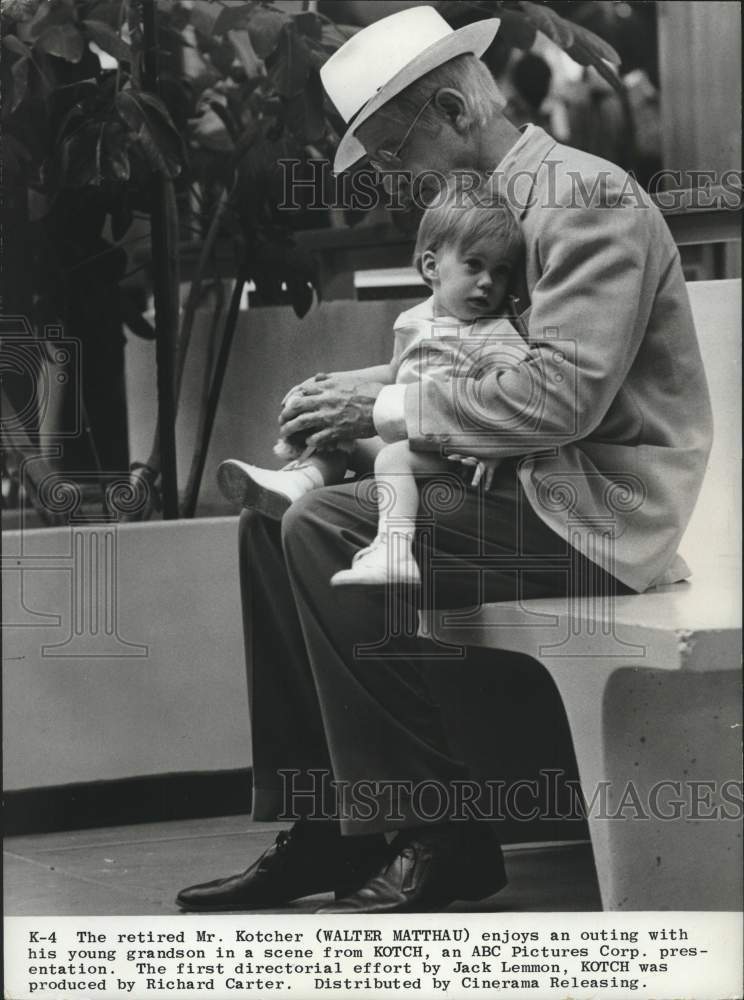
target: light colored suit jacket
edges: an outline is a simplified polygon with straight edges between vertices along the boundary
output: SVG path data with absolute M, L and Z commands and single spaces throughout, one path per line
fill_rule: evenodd
M 708 391 L 677 248 L 659 210 L 627 174 L 613 164 L 557 143 L 541 129 L 529 125 L 493 175 L 519 215 L 526 243 L 526 282 L 530 305 L 527 333 L 529 358 L 515 368 L 442 382 L 425 381 L 405 386 L 404 429 L 413 449 L 451 451 L 486 457 L 523 456 L 518 474 L 529 502 L 540 517 L 579 550 L 637 592 L 690 575 L 676 550 L 699 493 L 712 438 L 712 420 Z

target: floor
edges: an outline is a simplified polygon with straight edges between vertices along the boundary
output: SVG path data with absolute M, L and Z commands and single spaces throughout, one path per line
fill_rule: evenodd
M 242 870 L 272 842 L 281 824 L 253 824 L 248 818 L 237 816 L 22 836 L 6 838 L 4 846 L 4 914 L 19 916 L 48 915 L 138 915 L 178 913 L 173 897 L 180 887 Z M 497 895 L 477 903 L 452 904 L 455 911 L 600 911 L 601 906 L 590 846 L 585 843 L 543 845 L 521 845 L 505 848 L 509 885 Z M 275 912 L 311 912 L 318 901 L 302 900 Z

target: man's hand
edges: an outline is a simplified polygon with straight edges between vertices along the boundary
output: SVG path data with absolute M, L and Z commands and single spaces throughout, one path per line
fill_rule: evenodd
M 281 406 L 285 407 L 290 399 L 294 396 L 299 395 L 309 395 L 313 393 L 318 383 L 327 380 L 330 376 L 326 373 L 321 372 L 310 377 L 288 390 L 281 402 Z
M 281 437 L 288 437 L 296 433 L 305 434 L 310 428 L 314 432 L 306 438 L 308 444 L 322 449 L 331 447 L 338 442 L 371 437 L 376 434 L 372 416 L 374 404 L 385 382 L 360 379 L 356 373 L 338 373 L 321 377 L 316 376 L 290 391 L 285 400 L 279 418 Z

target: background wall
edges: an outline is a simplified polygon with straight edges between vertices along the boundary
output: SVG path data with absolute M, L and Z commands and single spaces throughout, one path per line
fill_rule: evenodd
M 664 168 L 688 170 L 714 170 L 741 169 L 741 5 L 724 0 L 709 0 L 681 3 L 676 0 L 663 0 L 657 4 L 663 157 Z
M 100 581 L 89 564 L 100 559 L 100 549 L 88 548 L 80 584 L 88 609 L 95 605 L 101 614 L 96 624 L 89 615 L 77 637 L 72 562 L 73 531 L 68 527 L 4 533 L 3 610 L 3 758 L 5 791 L 166 773 L 241 768 L 250 764 L 250 737 L 237 577 L 237 518 L 117 526 L 115 530 L 116 573 L 111 596 L 117 619 L 115 634 L 106 634 Z M 101 529 L 81 526 L 78 538 L 102 537 Z

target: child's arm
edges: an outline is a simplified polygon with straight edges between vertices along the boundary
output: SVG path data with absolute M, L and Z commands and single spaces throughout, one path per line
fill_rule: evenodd
M 367 381 L 376 381 L 385 384 L 393 384 L 395 380 L 393 367 L 390 363 L 386 363 L 349 372 L 340 372 L 335 374 L 340 375 L 344 375 L 363 378 Z
M 325 372 L 318 373 L 290 389 L 282 400 L 280 405 L 285 406 L 290 397 L 296 394 L 311 394 L 309 390 L 317 383 L 333 379 L 344 381 L 359 380 L 359 381 L 380 382 L 384 384 L 393 384 L 395 380 L 392 364 L 383 364 L 354 370 L 325 373 Z

